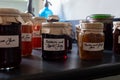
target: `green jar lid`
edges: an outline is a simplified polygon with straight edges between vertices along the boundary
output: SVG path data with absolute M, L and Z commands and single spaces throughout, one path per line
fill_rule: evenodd
M 97 19 L 103 19 L 108 18 L 112 18 L 114 17 L 109 14 L 93 14 L 89 16 L 90 18 Z

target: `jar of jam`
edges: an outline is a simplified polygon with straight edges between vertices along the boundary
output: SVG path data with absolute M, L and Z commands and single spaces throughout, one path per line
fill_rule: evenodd
M 73 33 L 72 28 L 72 24 L 70 22 L 66 22 L 66 27 L 65 28 L 67 35 L 66 33 L 67 43 L 67 52 L 70 52 L 72 49 L 72 37 Z
M 21 34 L 22 40 L 22 56 L 30 56 L 32 53 L 32 29 L 33 25 L 32 18 L 32 14 L 28 13 L 21 13 L 21 16 L 23 20 L 22 27 L 22 36 Z
M 19 10 L 11 8 L 0 8 L 0 70 L 5 69 L 11 69 L 19 66 L 21 62 L 21 21 L 20 14 Z
M 35 49 L 41 49 L 42 47 L 42 34 L 41 33 L 42 23 L 47 21 L 46 20 L 45 18 L 35 17 L 34 16 L 33 22 L 34 26 L 33 24 L 33 31 L 32 35 L 33 33 L 32 40 L 32 48 Z
M 87 20 L 90 22 L 102 22 L 104 25 L 104 30 L 105 38 L 105 42 L 104 49 L 107 50 L 112 50 L 113 46 L 113 33 L 112 35 L 113 28 L 112 30 L 113 26 L 113 19 L 114 17 L 110 14 L 93 14 L 89 16 L 88 15 Z
M 103 28 L 103 24 L 101 23 L 81 23 L 81 30 L 79 34 L 79 54 L 81 59 L 84 60 L 98 60 L 102 59 L 103 55 L 104 45 L 104 37 Z
M 80 19 L 79 24 L 76 25 L 76 32 L 75 39 L 76 37 L 78 48 L 79 46 L 79 42 L 80 44 L 79 38 L 79 34 L 81 30 L 81 23 L 87 23 L 89 22 L 85 20 L 81 20 Z
M 120 54 L 120 21 L 114 21 L 113 24 L 113 52 L 116 54 Z
M 67 43 L 66 34 L 67 34 L 65 29 L 66 25 L 64 22 L 45 22 L 47 23 L 42 23 L 42 55 L 43 59 L 48 60 L 66 60 L 67 56 Z

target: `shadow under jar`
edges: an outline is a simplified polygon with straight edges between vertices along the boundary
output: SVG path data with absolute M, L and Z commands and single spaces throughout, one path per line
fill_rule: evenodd
M 20 21 L 18 17 L 19 17 L 19 11 L 15 9 L 9 8 L 0 8 L 0 19 L 1 17 L 0 22 L 0 70 L 11 69 L 19 66 L 21 62 L 21 25 Z
M 54 61 L 59 60 L 66 60 L 67 56 L 67 45 L 66 32 L 64 28 L 65 28 L 66 24 L 63 22 L 49 22 L 47 23 L 43 23 L 42 26 L 42 55 L 43 59 L 48 60 L 56 60 Z

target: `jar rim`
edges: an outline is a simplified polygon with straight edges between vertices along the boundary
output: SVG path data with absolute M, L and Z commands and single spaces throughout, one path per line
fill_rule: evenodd
M 103 23 L 99 22 L 94 22 L 96 23 L 81 23 L 81 27 L 79 28 L 84 29 L 95 29 L 99 30 L 99 29 L 103 30 L 104 26 L 103 27 Z

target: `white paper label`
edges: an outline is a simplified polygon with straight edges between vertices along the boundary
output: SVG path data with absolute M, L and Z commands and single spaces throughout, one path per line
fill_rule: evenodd
M 33 37 L 41 37 L 40 32 L 41 31 L 33 31 Z
M 22 33 L 22 41 L 31 41 L 32 39 L 32 34 L 30 33 Z
M 11 35 L 13 36 L 9 35 L 11 36 L 0 36 L 0 48 L 8 48 L 15 47 L 19 47 L 19 36 L 17 35 Z
M 44 39 L 44 50 L 49 51 L 61 51 L 65 50 L 65 39 L 46 39 L 48 38 Z
M 100 51 L 104 49 L 104 42 L 98 43 L 91 43 L 83 42 L 83 50 L 90 51 Z
M 120 36 L 118 36 L 118 44 L 120 44 Z

